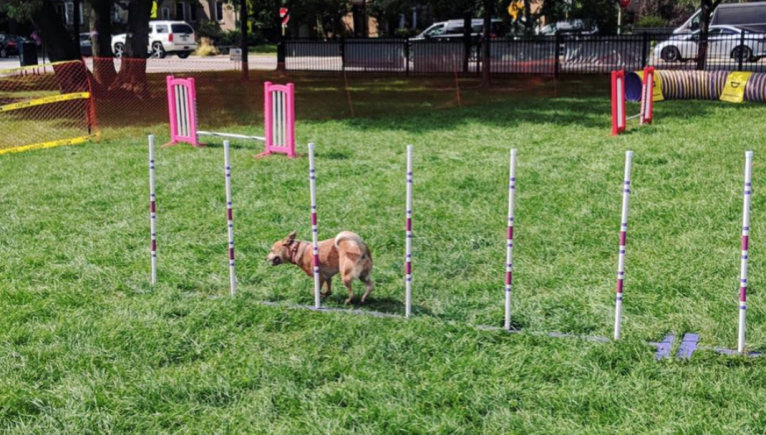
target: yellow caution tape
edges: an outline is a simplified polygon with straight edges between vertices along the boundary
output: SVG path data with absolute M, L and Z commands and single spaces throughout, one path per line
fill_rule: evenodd
M 663 101 L 664 99 L 662 91 L 662 81 L 659 73 L 656 69 L 653 75 L 653 101 Z M 636 71 L 636 74 L 640 77 L 643 82 L 644 79 L 644 71 Z
M 0 155 L 8 153 L 21 152 L 37 149 L 53 148 L 58 146 L 71 145 L 81 144 L 87 142 L 90 136 L 82 136 L 76 138 L 70 139 L 58 140 L 23 146 L 0 150 Z
M 719 100 L 735 103 L 742 103 L 744 100 L 744 96 L 745 88 L 749 79 L 753 73 L 751 72 L 730 72 L 727 77 L 725 86 Z
M 5 112 L 36 106 L 54 103 L 79 99 L 86 99 L 90 97 L 90 92 L 81 92 L 79 93 L 73 93 L 41 98 L 18 103 L 14 103 L 2 106 L 0 106 L 0 112 Z
M 83 61 L 77 60 L 72 60 L 68 61 L 62 61 L 44 64 L 37 65 L 33 65 L 21 67 L 17 67 L 8 69 L 0 70 L 0 75 L 18 71 L 22 71 L 27 70 L 45 68 L 52 67 L 60 65 L 75 63 L 79 63 Z

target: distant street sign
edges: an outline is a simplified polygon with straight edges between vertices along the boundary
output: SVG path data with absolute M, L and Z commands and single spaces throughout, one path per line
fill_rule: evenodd
M 240 48 L 231 48 L 229 52 L 230 61 L 234 61 L 238 62 L 242 61 L 242 49 Z

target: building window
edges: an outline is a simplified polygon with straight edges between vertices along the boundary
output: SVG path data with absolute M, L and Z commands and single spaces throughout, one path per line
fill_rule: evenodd
M 66 5 L 66 23 L 69 25 L 73 24 L 74 10 L 74 4 L 71 2 L 67 2 Z
M 176 20 L 185 21 L 186 19 L 186 4 L 183 2 L 178 2 L 176 5 Z
M 163 7 L 162 10 L 162 19 L 165 20 L 169 20 L 170 18 L 170 12 L 169 8 L 165 7 Z
M 67 13 L 65 7 L 65 5 L 61 3 L 57 4 L 56 5 L 56 10 L 63 23 L 66 23 L 67 19 Z
M 222 1 L 217 1 L 216 4 L 215 15 L 215 19 L 218 21 L 223 21 L 223 7 L 224 5 Z
M 190 21 L 195 22 L 197 21 L 197 6 L 194 2 L 189 5 L 189 15 Z
M 59 13 L 63 12 L 62 16 L 65 15 L 65 20 L 66 24 L 70 25 L 74 24 L 74 2 L 66 2 L 65 8 L 60 5 L 57 5 L 57 9 Z M 79 5 L 79 22 L 81 25 L 84 21 L 83 10 L 83 5 L 81 2 Z

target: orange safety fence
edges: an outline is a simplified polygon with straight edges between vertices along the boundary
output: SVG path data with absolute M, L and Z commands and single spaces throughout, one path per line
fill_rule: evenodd
M 493 92 L 488 93 L 481 87 L 480 76 L 461 76 L 456 69 L 451 76 L 402 76 L 394 77 L 367 75 L 289 72 L 275 72 L 276 63 L 271 60 L 260 62 L 251 58 L 247 75 L 240 64 L 222 56 L 209 58 L 124 59 L 100 58 L 0 71 L 0 132 L 0 153 L 81 142 L 102 132 L 108 135 L 124 127 L 150 129 L 159 134 L 165 129 L 169 134 L 169 118 L 165 78 L 170 75 L 180 78 L 195 77 L 197 92 L 197 117 L 199 130 L 239 133 L 262 136 L 264 132 L 263 107 L 263 83 L 268 80 L 276 84 L 294 83 L 296 125 L 299 141 L 302 122 L 386 116 L 395 113 L 411 113 L 474 105 L 505 98 L 512 94 L 549 94 L 557 88 L 536 77 L 493 78 Z
M 170 75 L 180 78 L 194 77 L 197 84 L 197 108 L 199 129 L 206 129 L 234 125 L 263 127 L 263 83 L 264 71 L 252 71 L 248 79 L 243 79 L 242 71 L 237 69 L 239 64 L 228 60 L 188 59 L 130 59 L 90 58 L 85 62 L 90 71 L 93 84 L 95 109 L 100 125 L 106 128 L 134 126 L 147 126 L 169 123 L 166 88 L 166 77 Z
M 81 143 L 98 134 L 98 130 L 87 71 L 82 61 L 70 61 L 37 66 L 0 70 L 0 150 L 0 154 L 43 148 Z

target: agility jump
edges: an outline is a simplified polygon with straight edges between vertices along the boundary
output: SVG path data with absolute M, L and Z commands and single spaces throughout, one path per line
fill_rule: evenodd
M 170 141 L 167 145 L 174 145 L 178 143 L 188 143 L 195 147 L 200 147 L 199 136 L 211 136 L 236 139 L 253 140 L 265 142 L 265 151 L 255 156 L 257 158 L 273 154 L 284 154 L 291 158 L 296 158 L 295 145 L 295 128 L 294 85 L 291 83 L 284 85 L 273 84 L 269 82 L 264 82 L 264 122 L 265 137 L 230 133 L 203 131 L 198 129 L 196 86 L 194 78 L 176 78 L 172 76 L 166 76 L 170 127 Z
M 653 88 L 655 71 L 653 67 L 646 67 L 643 72 L 643 76 L 641 88 L 640 109 L 639 115 L 626 116 L 626 75 L 624 70 L 616 71 L 612 71 L 611 78 L 612 122 L 612 135 L 617 135 L 626 129 L 627 121 L 632 119 L 639 118 L 639 125 L 650 124 L 653 117 L 654 89 Z

